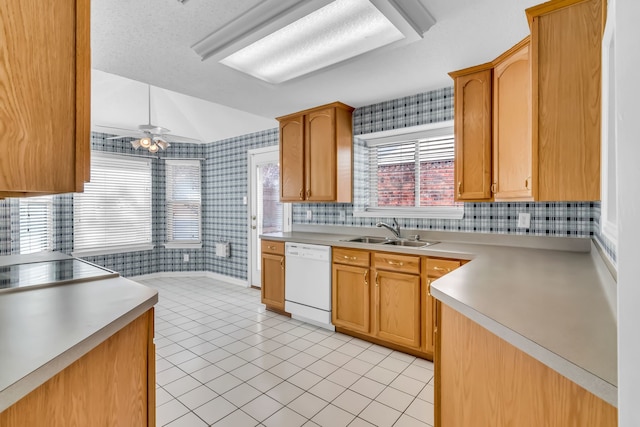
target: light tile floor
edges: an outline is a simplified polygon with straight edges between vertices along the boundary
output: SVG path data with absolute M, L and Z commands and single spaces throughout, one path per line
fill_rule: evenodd
M 223 426 L 244 427 L 257 426 L 276 427 L 319 426 L 369 426 L 424 427 L 433 425 L 433 366 L 431 362 L 266 311 L 260 303 L 260 292 L 201 277 L 146 279 L 140 282 L 159 290 L 159 303 L 156 307 L 157 404 L 157 425 L 176 427 Z

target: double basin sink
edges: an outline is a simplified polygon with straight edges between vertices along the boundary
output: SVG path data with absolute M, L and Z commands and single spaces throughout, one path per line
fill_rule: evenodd
M 381 237 L 367 236 L 361 236 L 356 238 L 346 239 L 343 241 L 373 244 L 390 245 L 399 246 L 419 248 L 430 246 L 440 242 L 430 241 L 409 240 L 405 239 L 390 239 Z

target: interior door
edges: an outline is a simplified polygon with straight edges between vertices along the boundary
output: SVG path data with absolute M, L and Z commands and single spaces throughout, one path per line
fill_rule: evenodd
M 265 233 L 289 231 L 291 226 L 291 204 L 279 202 L 280 176 L 279 153 L 278 145 L 261 149 L 249 150 L 248 154 L 249 172 L 249 193 L 250 197 L 249 216 L 249 255 L 248 278 L 250 286 L 261 287 L 261 244 L 259 236 Z

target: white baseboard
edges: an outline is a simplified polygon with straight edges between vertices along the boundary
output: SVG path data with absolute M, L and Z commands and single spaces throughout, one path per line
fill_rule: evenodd
M 161 272 L 129 277 L 127 278 L 135 281 L 138 280 L 148 280 L 157 278 L 178 277 L 205 277 L 224 282 L 230 284 L 243 287 L 249 287 L 248 282 L 249 281 L 208 271 L 178 271 L 176 272 Z

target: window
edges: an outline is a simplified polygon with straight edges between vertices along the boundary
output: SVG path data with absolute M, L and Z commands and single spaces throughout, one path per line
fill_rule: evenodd
M 151 159 L 129 157 L 99 153 L 92 153 L 91 164 L 91 181 L 85 185 L 84 193 L 74 195 L 74 255 L 94 255 L 152 249 L 152 178 Z
M 360 216 L 394 216 L 448 218 L 463 218 L 463 204 L 454 202 L 454 143 L 453 130 L 450 125 L 437 127 L 431 125 L 424 129 L 410 133 L 371 137 L 367 138 L 369 190 L 367 206 Z
M 53 223 L 52 218 L 53 204 L 53 200 L 52 196 L 43 196 L 20 199 L 19 205 L 20 212 L 19 225 L 19 230 L 20 254 L 30 254 L 45 251 L 51 251 L 53 248 Z
M 166 160 L 166 198 L 167 220 L 167 242 L 165 246 L 171 248 L 201 247 L 201 177 L 200 162 L 196 160 Z

